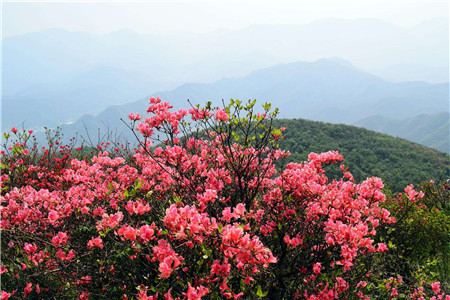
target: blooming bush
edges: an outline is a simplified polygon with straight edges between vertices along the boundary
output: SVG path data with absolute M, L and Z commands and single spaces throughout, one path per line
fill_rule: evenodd
M 172 105 L 157 98 L 151 98 L 146 118 L 134 113 L 129 115 L 131 129 L 141 135 L 140 146 L 127 164 L 125 158 L 104 149 L 90 159 L 70 156 L 69 151 L 62 164 L 33 172 L 39 167 L 22 159 L 28 155 L 25 144 L 16 146 L 15 155 L 2 154 L 1 230 L 2 234 L 2 299 L 13 297 L 53 298 L 196 299 L 300 298 L 311 299 L 364 298 L 370 295 L 370 269 L 366 261 L 381 257 L 388 249 L 386 244 L 376 239 L 379 226 L 395 222 L 389 211 L 380 205 L 386 200 L 381 179 L 372 177 L 358 184 L 345 167 L 341 166 L 342 178 L 330 181 L 325 175 L 325 166 L 342 162 L 343 158 L 338 152 L 311 153 L 307 161 L 284 166 L 283 161 L 290 153 L 278 148 L 277 140 L 281 139 L 284 128 L 276 129 L 271 126 L 278 111 L 270 112 L 270 104 L 263 105 L 263 112 L 257 113 L 251 100 L 246 104 L 233 100 L 225 108 L 198 107 L 172 111 Z M 440 299 L 445 296 L 438 281 L 412 291 L 414 298 L 434 295 Z M 390 297 L 398 297 L 398 280 L 384 278 Z M 24 181 L 11 176 L 18 167 L 23 173 L 38 177 L 33 181 Z M 422 194 L 409 188 L 410 201 L 419 200 Z
M 390 245 L 390 250 L 384 258 L 392 263 L 386 263 L 386 271 L 392 275 L 400 272 L 410 287 L 424 280 L 431 282 L 442 280 L 443 290 L 448 290 L 448 285 L 450 274 L 449 270 L 450 248 L 450 214 L 449 207 L 450 191 L 448 182 L 436 183 L 432 180 L 421 185 L 422 192 L 416 192 L 411 185 L 406 188 L 404 193 L 394 197 L 390 197 L 382 206 L 392 212 L 396 219 L 396 223 L 384 225 L 380 230 L 381 238 Z

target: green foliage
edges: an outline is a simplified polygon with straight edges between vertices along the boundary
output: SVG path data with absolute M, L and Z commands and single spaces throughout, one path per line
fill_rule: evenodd
M 395 223 L 383 226 L 379 229 L 381 238 L 390 246 L 386 258 L 392 262 L 384 265 L 388 266 L 387 271 L 393 273 L 402 273 L 407 281 L 418 282 L 424 280 L 428 282 L 440 280 L 443 289 L 450 289 L 450 214 L 448 209 L 450 196 L 449 184 L 446 182 L 439 184 L 428 182 L 422 185 L 421 190 L 425 191 L 424 197 L 416 202 L 410 201 L 406 195 L 396 198 L 391 198 L 382 204 L 397 219 Z
M 406 185 L 410 184 L 419 185 L 421 182 L 432 178 L 436 180 L 450 177 L 450 155 L 398 138 L 387 135 L 348 125 L 327 123 L 298 119 L 282 119 L 274 121 L 274 127 L 287 127 L 280 142 L 280 149 L 288 150 L 293 154 L 286 160 L 289 162 L 305 160 L 310 152 L 320 153 L 325 151 L 336 150 L 345 157 L 344 164 L 349 167 L 356 181 L 360 181 L 372 176 L 376 176 L 382 178 L 388 188 L 394 192 L 401 192 Z M 336 168 L 334 174 L 339 174 Z

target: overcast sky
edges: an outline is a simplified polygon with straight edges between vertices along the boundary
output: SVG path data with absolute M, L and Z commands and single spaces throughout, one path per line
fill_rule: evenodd
M 124 28 L 131 29 L 140 33 L 162 34 L 176 32 L 186 32 L 203 33 L 225 28 L 230 29 L 236 29 L 243 28 L 251 24 L 303 24 L 325 18 L 374 18 L 384 20 L 404 27 L 408 27 L 436 17 L 449 17 L 449 6 L 448 1 L 385 1 L 381 0 L 373 1 L 366 0 L 350 1 L 234 1 L 111 1 L 21 1 L 11 0 L 2 2 L 2 36 L 6 37 L 51 28 L 61 28 L 73 31 L 85 31 L 100 35 Z

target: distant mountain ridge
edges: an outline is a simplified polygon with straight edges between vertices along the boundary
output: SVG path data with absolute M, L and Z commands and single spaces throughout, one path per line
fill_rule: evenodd
M 223 79 L 211 84 L 185 84 L 169 91 L 159 92 L 152 94 L 171 103 L 177 108 L 187 107 L 187 98 L 193 103 L 202 104 L 209 100 L 220 106 L 223 98 L 226 102 L 231 98 L 244 100 L 249 99 L 256 99 L 261 103 L 268 101 L 280 109 L 280 118 L 301 118 L 336 123 L 354 124 L 360 120 L 375 115 L 381 115 L 387 118 L 411 118 L 423 113 L 434 114 L 448 111 L 448 84 L 429 84 L 421 82 L 391 83 L 353 67 L 336 59 L 327 60 L 323 59 L 315 62 L 299 62 L 287 64 L 281 64 L 261 70 L 255 71 L 244 77 L 236 79 Z M 78 132 L 84 132 L 86 126 L 81 123 L 90 122 L 88 127 L 97 132 L 97 128 L 109 129 L 115 131 L 120 118 L 125 118 L 131 112 L 138 112 L 143 113 L 148 105 L 148 97 L 128 104 L 109 107 L 97 116 L 86 116 L 70 125 L 64 125 L 65 131 L 71 134 Z M 438 123 L 436 128 L 444 128 L 442 124 Z M 415 124 L 421 124 L 416 120 Z
M 34 129 L 45 126 L 54 127 L 64 122 L 75 121 L 87 111 L 96 114 L 111 105 L 134 101 L 135 99 L 151 92 L 156 83 L 147 81 L 136 72 L 128 72 L 123 70 L 105 66 L 98 66 L 82 74 L 75 74 L 69 79 L 51 85 L 45 84 L 35 84 L 12 95 L 2 95 L 2 107 L 3 111 L 2 122 L 2 127 L 12 127 L 19 120 L 24 122 L 27 128 Z
M 402 119 L 393 119 L 377 115 L 378 116 L 371 116 L 355 122 L 353 125 L 388 134 L 393 136 L 397 136 L 435 149 L 443 152 L 450 153 L 450 116 L 448 112 L 441 112 L 443 113 L 429 114 L 421 114 L 412 118 Z
M 28 127 L 38 128 L 72 121 L 87 113 L 96 114 L 110 105 L 123 104 L 139 97 L 159 91 L 172 89 L 186 82 L 214 83 L 223 78 L 238 78 L 247 75 L 251 72 L 281 63 L 300 61 L 312 62 L 324 57 L 340 57 L 363 69 L 396 81 L 412 80 L 429 80 L 433 82 L 441 82 L 448 70 L 448 18 L 441 18 L 418 24 L 410 28 L 405 28 L 375 19 L 331 19 L 318 21 L 303 25 L 254 25 L 238 30 L 217 31 L 206 34 L 143 35 L 129 30 L 121 30 L 102 36 L 81 32 L 73 32 L 61 29 L 51 29 L 2 39 L 2 99 L 4 115 L 2 122 L 2 127 L 12 127 L 16 122 L 23 123 Z M 83 84 L 82 77 L 91 78 Z M 392 48 L 385 45 L 397 45 Z

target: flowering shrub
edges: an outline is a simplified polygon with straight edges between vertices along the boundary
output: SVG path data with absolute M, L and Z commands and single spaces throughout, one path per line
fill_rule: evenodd
M 381 179 L 372 177 L 358 184 L 343 165 L 341 179 L 329 181 L 324 170 L 327 165 L 341 162 L 344 158 L 337 152 L 311 153 L 305 162 L 282 165 L 289 152 L 278 149 L 278 142 L 284 129 L 271 127 L 278 111 L 270 112 L 270 105 L 264 105 L 261 114 L 254 111 L 255 102 L 242 103 L 234 99 L 226 108 L 196 107 L 172 111 L 172 105 L 157 98 L 151 98 L 146 118 L 134 113 L 129 115 L 131 129 L 141 135 L 140 146 L 128 164 L 124 158 L 107 151 L 101 151 L 91 159 L 66 157 L 64 165 L 58 165 L 56 173 L 49 167 L 40 178 L 51 176 L 51 181 L 17 181 L 11 177 L 12 169 L 35 170 L 34 164 L 12 159 L 3 152 L 1 210 L 2 250 L 2 300 L 10 297 L 59 298 L 187 299 L 214 298 L 230 299 L 267 298 L 275 299 L 294 298 L 316 299 L 363 298 L 370 294 L 370 270 L 361 275 L 366 258 L 377 258 L 388 250 L 387 244 L 376 242 L 378 226 L 395 222 L 389 211 L 380 205 L 386 200 Z M 445 296 L 438 281 L 413 291 L 415 298 L 434 295 L 440 299 Z M 397 297 L 398 282 L 386 278 L 390 297 Z M 409 188 L 408 194 L 413 202 L 423 195 Z M 25 145 L 21 145 L 21 155 L 26 156 Z
M 443 290 L 448 290 L 450 253 L 449 243 L 450 221 L 449 201 L 450 191 L 448 182 L 436 183 L 432 180 L 422 184 L 419 194 L 410 185 L 405 189 L 405 193 L 387 200 L 382 206 L 391 211 L 396 218 L 396 222 L 382 227 L 380 232 L 385 242 L 390 244 L 390 250 L 385 259 L 392 260 L 390 264 L 386 264 L 388 272 L 392 274 L 399 270 L 407 283 L 411 286 L 423 280 L 430 281 L 443 280 L 442 284 Z

